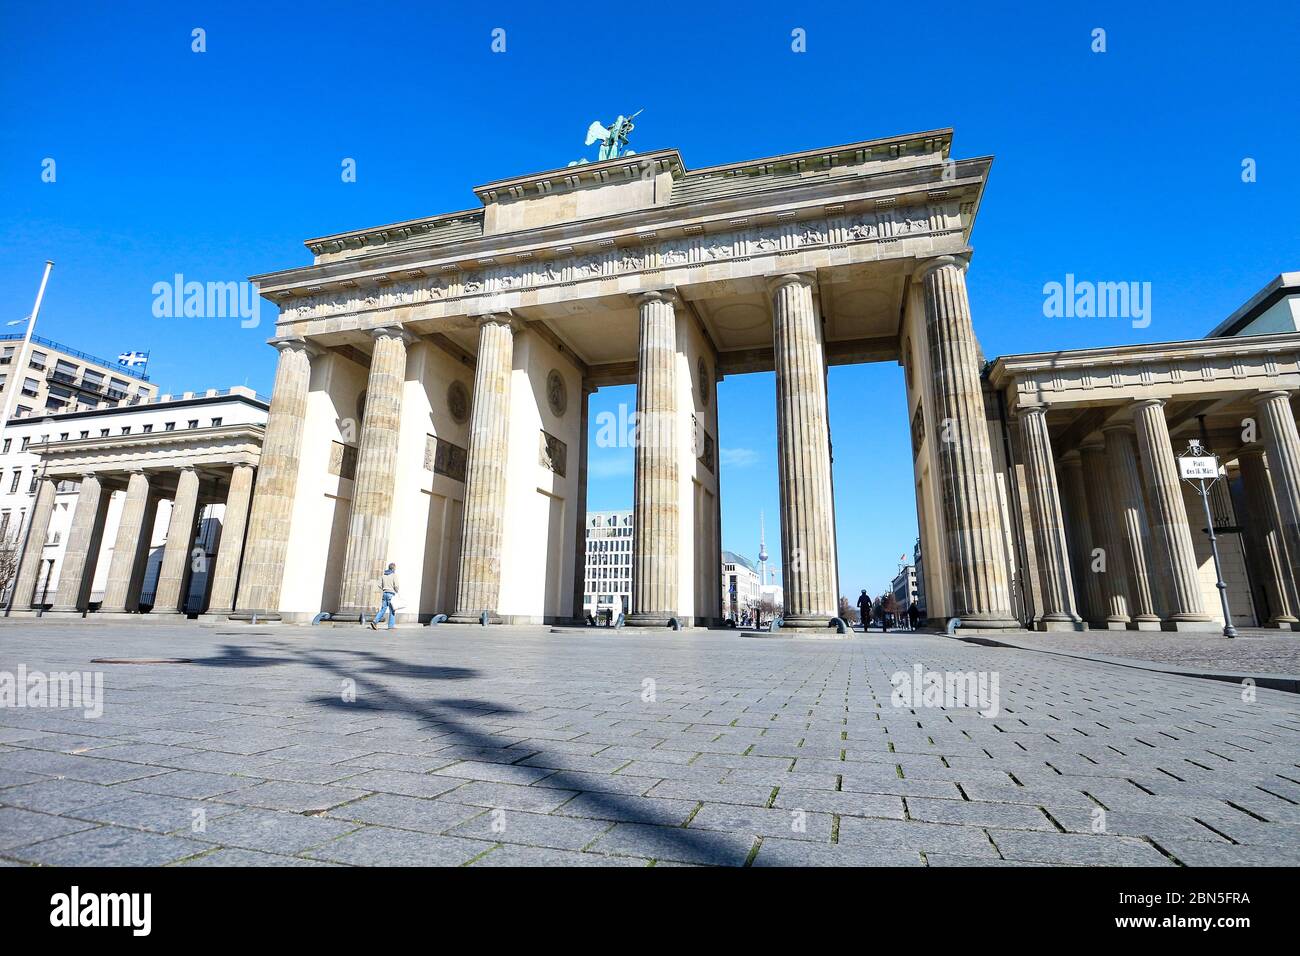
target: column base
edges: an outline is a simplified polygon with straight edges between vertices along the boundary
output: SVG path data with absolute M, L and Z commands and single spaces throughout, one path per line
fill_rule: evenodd
M 1095 621 L 1088 622 L 1090 629 L 1117 631 L 1121 631 L 1128 630 L 1131 622 L 1129 618 L 1126 617 L 1122 618 L 1107 618 Z
M 331 612 L 329 622 L 339 624 L 362 623 L 372 619 L 378 610 L 378 606 L 373 610 L 350 607 Z
M 1129 625 L 1129 629 L 1139 631 L 1160 631 L 1162 622 L 1159 617 L 1152 615 L 1138 615 L 1132 619 Z
M 53 607 L 45 611 L 45 615 L 51 616 L 70 617 L 74 616 L 81 617 L 85 617 L 89 614 L 88 610 L 64 607 Z
M 1035 624 L 1035 629 L 1041 632 L 1082 632 L 1088 630 L 1087 626 L 1083 621 L 1076 619 L 1051 617 L 1039 619 Z
M 681 618 L 676 614 L 669 612 L 643 612 L 628 615 L 625 619 L 624 626 L 647 628 L 667 628 L 675 617 L 681 623 Z
M 1009 616 L 993 615 L 973 615 L 971 616 L 956 616 L 959 622 L 958 631 L 1022 631 L 1027 628 L 1018 620 Z M 948 619 L 931 619 L 927 621 L 942 630 L 947 630 L 948 624 Z
M 1161 622 L 1160 630 L 1169 632 L 1216 633 L 1223 631 L 1223 626 L 1211 620 L 1187 619 L 1180 618 L 1176 620 L 1172 618 Z
M 477 625 L 481 624 L 483 610 L 477 611 L 457 612 L 450 615 L 446 623 L 457 624 L 470 624 Z M 488 610 L 488 624 L 502 624 L 502 619 L 498 613 Z
M 1284 617 L 1279 617 L 1271 620 L 1264 626 L 1269 628 L 1283 630 L 1300 630 L 1300 621 L 1294 618 Z
M 279 622 L 283 619 L 279 612 L 260 610 L 236 610 L 229 615 L 229 621 L 244 623 L 252 623 Z

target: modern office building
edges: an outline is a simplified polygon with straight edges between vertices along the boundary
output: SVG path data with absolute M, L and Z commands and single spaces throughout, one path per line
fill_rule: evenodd
M 724 618 L 739 622 L 759 604 L 761 593 L 761 583 L 758 571 L 748 559 L 732 551 L 725 550 L 721 552 L 722 605 Z
M 614 617 L 629 612 L 632 595 L 631 562 L 633 535 L 632 512 L 628 510 L 587 513 L 586 532 L 584 612 L 594 617 L 607 611 L 612 611 Z
M 94 409 L 102 405 L 135 404 L 153 399 L 159 391 L 145 373 L 112 360 L 95 356 L 35 335 L 25 347 L 22 334 L 0 335 L 0 395 L 12 385 L 20 390 L 10 403 L 11 414 L 18 416 L 51 412 Z
M 891 586 L 895 601 L 900 612 L 904 611 L 918 601 L 917 573 L 914 564 L 903 565 L 900 571 L 893 579 Z

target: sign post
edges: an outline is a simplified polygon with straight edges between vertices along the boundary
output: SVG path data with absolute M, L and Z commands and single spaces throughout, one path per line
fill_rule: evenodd
M 1199 440 L 1191 438 L 1187 449 L 1177 460 L 1180 477 L 1198 489 L 1202 499 L 1216 575 L 1216 586 L 1219 592 L 1225 625 L 1223 631 L 1224 637 L 1235 638 L 1237 633 L 1232 621 L 1227 594 L 1227 588 L 1223 578 L 1213 519 L 1209 503 L 1210 488 L 1220 479 L 1218 458 L 1204 448 Z

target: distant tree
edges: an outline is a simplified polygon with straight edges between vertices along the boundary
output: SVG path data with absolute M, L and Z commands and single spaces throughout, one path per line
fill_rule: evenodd
M 21 541 L 16 529 L 0 539 L 0 597 L 7 597 L 9 590 L 12 586 L 17 572 L 19 551 L 21 546 Z
M 838 616 L 844 621 L 849 624 L 857 622 L 858 618 L 857 612 L 853 608 L 846 596 L 841 595 L 839 599 L 839 612 Z

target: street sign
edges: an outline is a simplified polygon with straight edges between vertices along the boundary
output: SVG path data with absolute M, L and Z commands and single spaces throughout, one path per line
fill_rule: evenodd
M 1184 456 L 1177 459 L 1181 478 L 1187 480 L 1213 480 L 1219 478 L 1217 457 L 1210 455 L 1200 455 L 1198 456 Z

